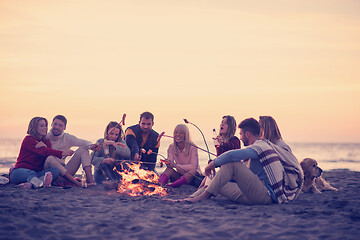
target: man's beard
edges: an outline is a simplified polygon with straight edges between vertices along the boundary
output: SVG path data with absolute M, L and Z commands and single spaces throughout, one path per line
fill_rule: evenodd
M 53 135 L 56 136 L 60 136 L 61 134 L 61 132 L 60 131 L 56 131 L 60 133 L 56 134 L 54 131 L 54 129 L 53 129 L 51 130 Z
M 249 143 L 248 139 L 244 139 L 242 140 L 244 145 L 245 146 L 249 146 Z
M 144 134 L 146 134 L 150 132 L 152 130 L 147 129 L 143 130 L 145 129 L 141 129 Z

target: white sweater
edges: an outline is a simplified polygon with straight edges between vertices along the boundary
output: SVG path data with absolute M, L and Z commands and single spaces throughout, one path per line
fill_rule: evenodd
M 54 136 L 51 130 L 47 135 L 47 138 L 50 139 L 52 145 L 52 149 L 63 151 L 69 150 L 73 147 L 83 147 L 86 149 L 90 149 L 91 142 L 86 140 L 80 139 L 68 133 L 64 133 L 59 136 Z M 61 159 L 64 161 L 64 165 L 65 163 L 65 159 Z

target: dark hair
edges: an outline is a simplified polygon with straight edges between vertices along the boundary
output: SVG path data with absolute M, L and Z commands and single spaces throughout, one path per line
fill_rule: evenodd
M 249 132 L 253 134 L 254 136 L 258 136 L 260 133 L 260 126 L 258 122 L 258 121 L 253 118 L 247 118 L 240 123 L 238 127 L 244 131 L 245 132 Z
M 140 116 L 140 122 L 142 118 L 147 119 L 152 119 L 150 120 L 154 121 L 154 117 L 152 113 L 148 112 L 143 112 Z
M 229 115 L 225 115 L 227 116 L 223 116 L 223 120 L 225 117 L 227 122 L 228 128 L 228 132 L 225 137 L 228 139 L 226 140 L 228 140 L 235 135 L 236 129 L 236 121 L 234 117 Z
M 260 116 L 259 119 L 259 123 L 261 127 L 263 130 L 263 136 L 260 137 L 267 139 L 271 142 L 275 144 L 276 144 L 277 140 L 282 138 L 280 131 L 276 122 L 275 119 L 270 116 Z
M 109 129 L 114 128 L 118 128 L 120 130 L 118 138 L 113 142 L 118 142 L 123 139 L 124 134 L 120 124 L 116 123 L 118 122 L 112 121 L 107 125 L 107 126 L 104 133 L 104 138 L 106 138 L 108 134 L 109 130 Z
M 53 118 L 53 122 L 56 120 L 54 119 L 62 120 L 60 121 L 64 122 L 65 128 L 67 124 L 67 118 L 66 120 L 65 116 L 61 115 L 57 115 Z
M 42 120 L 44 120 L 46 124 L 47 127 L 48 125 L 48 120 L 42 117 L 33 117 L 30 122 L 28 127 L 27 134 L 28 134 L 34 137 L 39 140 L 41 140 L 46 136 L 40 136 L 37 130 L 39 123 Z

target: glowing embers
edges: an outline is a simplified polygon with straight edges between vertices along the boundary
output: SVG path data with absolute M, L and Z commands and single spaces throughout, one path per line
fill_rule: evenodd
M 166 189 L 158 185 L 159 178 L 154 172 L 145 170 L 140 168 L 140 164 L 136 164 L 122 163 L 122 171 L 118 171 L 114 167 L 114 171 L 117 171 L 121 175 L 122 180 L 118 185 L 117 192 L 127 194 L 131 196 L 149 196 L 157 194 L 163 196 L 167 194 Z

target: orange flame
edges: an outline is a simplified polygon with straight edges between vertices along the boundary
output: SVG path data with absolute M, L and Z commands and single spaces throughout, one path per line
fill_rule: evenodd
M 141 164 L 132 164 L 124 163 L 129 169 L 124 168 L 121 172 L 117 171 L 115 167 L 114 169 L 122 176 L 122 181 L 118 185 L 117 192 L 121 193 L 125 193 L 131 196 L 142 196 L 146 195 L 149 196 L 157 194 L 163 196 L 167 194 L 166 189 L 158 185 L 155 185 L 159 182 L 159 177 L 153 172 L 142 169 L 140 169 Z

